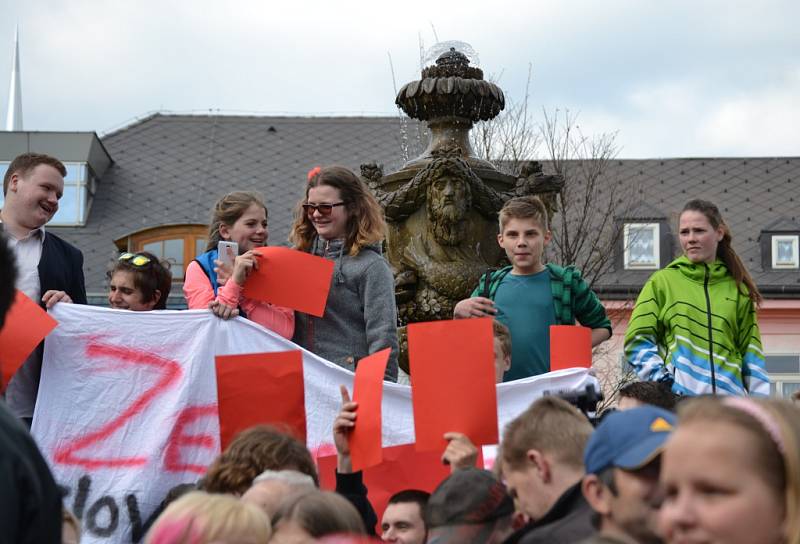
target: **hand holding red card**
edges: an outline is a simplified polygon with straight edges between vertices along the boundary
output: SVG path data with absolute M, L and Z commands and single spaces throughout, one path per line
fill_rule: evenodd
M 476 446 L 498 443 L 497 406 L 493 346 L 492 318 L 481 318 L 409 324 L 408 329 L 409 357 L 412 380 L 412 396 L 417 449 L 444 451 L 447 444 L 442 435 L 448 432 L 457 432 L 467 435 Z
M 590 368 L 592 364 L 592 352 L 591 329 L 586 327 L 567 325 L 550 325 L 550 371 L 577 367 Z
M 362 359 L 358 363 L 355 374 L 353 393 L 353 400 L 358 403 L 357 419 L 356 424 L 349 436 L 349 443 L 353 470 L 358 471 L 381 463 L 383 459 L 382 450 L 382 415 L 381 408 L 384 374 L 391 349 L 387 348 Z
M 30 354 L 43 339 L 59 324 L 37 304 L 23 293 L 17 289 L 14 302 L 5 318 L 5 323 L 0 332 L 0 367 L 2 371 L 0 386 L 0 392 L 4 391 L 12 377 Z
M 238 432 L 258 424 L 284 424 L 293 430 L 297 438 L 305 442 L 306 431 L 302 353 L 298 350 L 292 351 L 222 356 L 216 356 L 217 383 L 221 441 L 223 451 Z
M 244 286 L 244 295 L 249 298 L 263 301 L 293 309 L 319 317 L 323 316 L 333 273 L 334 263 L 327 259 L 285 247 L 262 247 L 255 250 L 259 257 L 258 268 L 251 272 Z

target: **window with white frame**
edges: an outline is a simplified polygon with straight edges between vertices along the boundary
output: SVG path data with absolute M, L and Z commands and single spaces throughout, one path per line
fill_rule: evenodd
M 770 377 L 771 387 L 771 396 L 790 398 L 796 391 L 800 390 L 800 355 L 796 354 L 767 354 L 765 357 L 765 367 Z
M 800 268 L 800 257 L 798 253 L 798 235 L 772 235 L 772 267 L 778 269 L 793 269 Z
M 659 223 L 625 223 L 624 228 L 624 269 L 629 270 L 654 270 L 660 268 Z

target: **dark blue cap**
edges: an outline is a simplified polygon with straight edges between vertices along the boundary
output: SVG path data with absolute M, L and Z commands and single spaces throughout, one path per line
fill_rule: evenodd
M 629 470 L 641 468 L 655 458 L 661 451 L 666 440 L 677 422 L 674 413 L 649 405 L 613 413 L 604 419 L 591 436 L 585 449 L 584 458 L 586 473 L 597 474 L 608 468 L 614 467 Z

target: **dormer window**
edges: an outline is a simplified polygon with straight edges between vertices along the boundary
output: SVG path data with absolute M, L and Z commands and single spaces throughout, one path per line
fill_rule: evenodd
M 772 235 L 772 268 L 777 269 L 795 269 L 800 268 L 800 256 L 798 250 L 798 240 L 800 236 L 796 235 Z
M 629 270 L 655 270 L 660 268 L 660 223 L 624 223 L 624 269 Z

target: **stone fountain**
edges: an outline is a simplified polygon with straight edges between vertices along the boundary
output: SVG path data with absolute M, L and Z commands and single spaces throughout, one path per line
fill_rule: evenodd
M 501 265 L 505 256 L 496 239 L 498 230 L 497 213 L 508 199 L 516 196 L 540 194 L 552 214 L 556 195 L 563 185 L 562 177 L 543 174 L 540 163 L 533 161 L 524 163 L 518 175 L 503 174 L 490 163 L 475 156 L 470 145 L 469 132 L 475 122 L 492 120 L 505 108 L 504 94 L 498 86 L 483 79 L 483 73 L 463 54 L 453 48 L 438 57 L 434 65 L 424 68 L 420 80 L 408 83 L 398 93 L 396 103 L 409 117 L 426 122 L 430 132 L 430 143 L 420 156 L 407 162 L 401 170 L 387 175 L 375 164 L 361 165 L 361 175 L 384 208 L 389 230 L 387 237 L 387 258 L 393 268 L 400 325 L 401 367 L 407 371 L 405 327 L 408 323 L 452 318 L 453 307 L 459 300 L 468 297 L 485 270 Z

